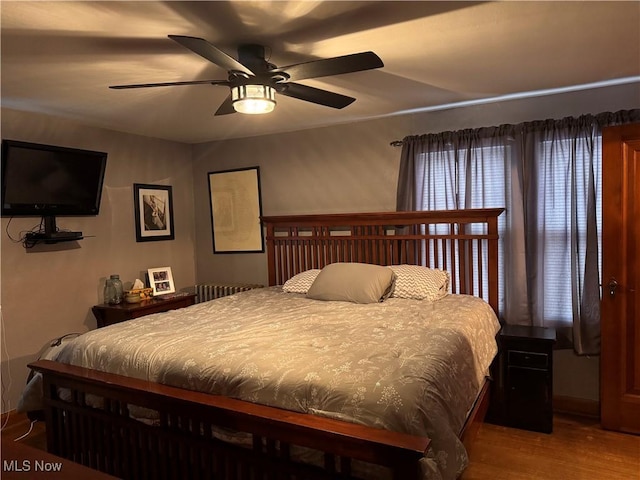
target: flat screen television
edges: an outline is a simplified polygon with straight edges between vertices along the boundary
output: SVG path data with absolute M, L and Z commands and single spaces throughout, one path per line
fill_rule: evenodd
M 107 153 L 80 149 L 10 140 L 3 140 L 1 151 L 1 216 L 27 216 L 42 217 L 45 221 L 45 234 L 54 234 L 57 230 L 55 223 L 55 216 L 76 216 L 80 215 L 93 216 L 99 213 L 107 157 Z

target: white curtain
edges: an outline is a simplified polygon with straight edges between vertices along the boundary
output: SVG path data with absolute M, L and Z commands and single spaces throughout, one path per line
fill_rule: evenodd
M 570 342 L 578 354 L 599 354 L 600 285 L 601 167 L 601 130 L 603 126 L 640 121 L 640 110 L 627 111 L 553 120 L 409 137 L 404 138 L 399 176 L 397 210 L 429 210 L 502 207 L 507 210 L 499 219 L 500 237 L 500 314 L 506 323 L 557 327 L 561 337 Z

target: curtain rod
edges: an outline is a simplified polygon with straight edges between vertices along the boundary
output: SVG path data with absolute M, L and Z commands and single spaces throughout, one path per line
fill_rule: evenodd
M 391 142 L 390 141 L 390 146 L 397 147 L 404 145 L 402 144 L 404 143 L 400 140 L 395 140 Z

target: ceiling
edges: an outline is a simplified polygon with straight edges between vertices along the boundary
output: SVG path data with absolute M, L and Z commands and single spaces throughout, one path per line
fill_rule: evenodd
M 299 130 L 381 117 L 472 100 L 485 100 L 507 95 L 610 81 L 619 82 L 640 81 L 640 2 L 357 2 L 347 1 L 119 2 L 1 1 L 1 58 L 2 106 L 77 120 L 89 125 L 181 142 L 194 143 Z M 176 86 L 129 90 L 111 90 L 109 85 L 227 78 L 227 72 L 169 39 L 168 34 L 202 37 L 233 57 L 240 43 L 259 43 L 271 50 L 270 62 L 280 66 L 372 50 L 384 61 L 384 68 L 298 82 L 357 98 L 354 103 L 341 111 L 279 95 L 276 110 L 268 115 L 213 115 L 229 93 L 228 87 L 208 85 Z

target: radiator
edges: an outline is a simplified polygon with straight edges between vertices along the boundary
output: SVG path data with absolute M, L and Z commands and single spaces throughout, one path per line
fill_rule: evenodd
M 264 285 L 252 284 L 230 284 L 208 283 L 206 284 L 199 284 L 195 285 L 195 291 L 196 297 L 195 302 L 198 303 L 215 299 L 256 288 L 262 288 Z

